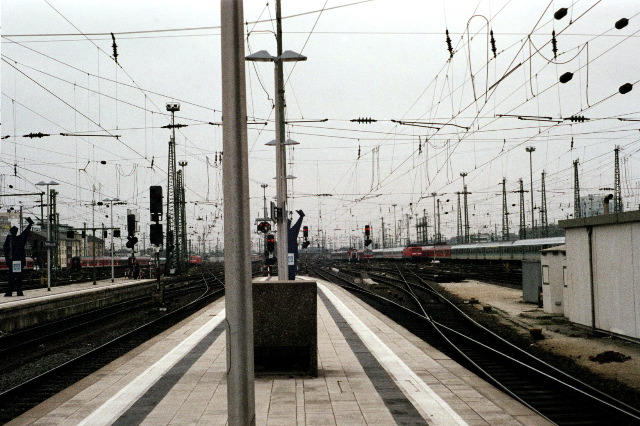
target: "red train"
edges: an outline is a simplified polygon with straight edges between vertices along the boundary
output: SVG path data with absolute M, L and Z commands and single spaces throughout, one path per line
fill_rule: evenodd
M 111 265 L 112 258 L 107 256 L 98 257 L 94 258 L 90 256 L 88 257 L 73 257 L 69 260 L 67 265 L 69 268 L 76 267 L 84 268 L 89 267 L 110 267 Z M 129 257 L 113 257 L 113 266 L 129 266 Z M 151 257 L 136 257 L 136 260 L 140 266 L 148 266 L 151 262 Z
M 28 270 L 32 270 L 35 268 L 35 264 L 34 260 L 30 257 L 26 257 L 26 264 L 24 268 L 22 269 Z M 6 263 L 4 256 L 0 256 L 0 271 L 8 271 L 9 267 Z
M 411 246 L 368 250 L 359 250 L 353 249 L 333 252 L 331 258 L 340 260 L 358 261 L 365 258 L 380 259 L 399 259 L 410 260 L 439 261 L 444 259 L 463 260 L 506 260 L 511 261 L 540 259 L 540 250 L 565 244 L 565 237 L 550 237 L 545 238 L 511 241 L 499 241 L 452 245 Z

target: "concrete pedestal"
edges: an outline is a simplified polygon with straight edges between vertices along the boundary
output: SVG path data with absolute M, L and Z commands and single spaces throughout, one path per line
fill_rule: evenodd
M 313 281 L 253 281 L 254 336 L 254 355 L 256 376 L 276 374 L 317 377 L 317 284 Z

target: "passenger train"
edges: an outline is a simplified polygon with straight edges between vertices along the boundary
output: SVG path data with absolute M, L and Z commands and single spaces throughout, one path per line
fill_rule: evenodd
M 378 249 L 372 250 L 368 249 L 362 250 L 354 249 L 333 251 L 331 258 L 336 260 L 359 261 L 366 261 L 370 259 L 393 259 L 439 261 L 444 259 L 477 260 L 539 260 L 541 250 L 561 245 L 566 241 L 564 237 L 546 238 L 510 241 L 502 241 L 455 245 L 438 245 L 401 247 Z
M 27 257 L 26 260 L 26 264 L 23 270 L 33 270 L 36 266 L 34 261 L 31 257 Z M 0 256 L 0 271 L 7 271 L 10 269 L 9 268 L 4 257 L 5 256 Z

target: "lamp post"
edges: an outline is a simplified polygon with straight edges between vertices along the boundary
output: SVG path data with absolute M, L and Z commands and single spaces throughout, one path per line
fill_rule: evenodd
M 51 291 L 51 249 L 50 245 L 51 235 L 51 214 L 50 195 L 50 191 L 49 187 L 55 185 L 59 185 L 59 183 L 52 181 L 46 183 L 43 181 L 40 182 L 35 185 L 42 186 L 46 186 L 46 192 L 49 199 L 47 203 L 47 291 Z
M 531 234 L 535 239 L 535 226 L 534 222 L 535 220 L 533 190 L 532 165 L 532 152 L 536 151 L 535 150 L 535 147 L 531 146 L 530 147 L 526 147 L 526 151 L 529 153 L 530 159 L 530 166 L 531 198 L 531 211 L 532 223 L 531 221 L 532 230 Z
M 267 219 L 268 215 L 267 211 L 266 196 L 266 188 L 269 186 L 266 184 L 261 184 L 261 186 L 263 190 L 263 199 L 264 207 L 263 205 L 264 210 L 264 214 L 263 218 L 266 219 Z
M 284 91 L 283 62 L 305 61 L 307 57 L 289 50 L 282 52 L 279 2 L 277 2 L 277 19 L 278 23 L 277 46 L 278 56 L 273 56 L 263 49 L 244 58 L 249 61 L 266 62 L 274 62 L 275 70 L 275 107 L 276 137 L 275 141 L 268 143 L 276 146 L 276 202 L 279 213 L 276 218 L 276 222 L 278 234 L 277 248 L 278 254 L 278 279 L 282 281 L 288 279 L 288 250 L 287 203 L 287 186 L 286 179 L 290 177 L 286 173 L 286 146 L 298 143 L 290 140 L 285 141 L 284 104 Z

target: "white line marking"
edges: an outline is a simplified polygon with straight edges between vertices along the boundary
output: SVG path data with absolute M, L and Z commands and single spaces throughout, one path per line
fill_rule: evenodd
M 414 405 L 418 404 L 422 412 L 428 416 L 427 420 L 440 424 L 448 425 L 453 424 L 466 425 L 467 423 L 414 372 L 371 330 L 327 287 L 318 282 L 318 286 L 362 340 L 371 352 L 394 379 L 397 384 L 412 401 Z M 408 386 L 409 382 L 414 386 Z
M 112 397 L 84 419 L 79 425 L 107 425 L 111 424 L 134 403 L 155 383 L 202 340 L 209 333 L 225 319 L 225 310 L 223 310 L 183 341 L 177 346 L 124 387 Z

